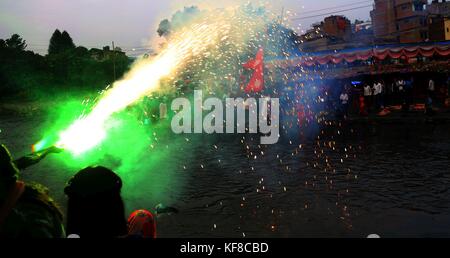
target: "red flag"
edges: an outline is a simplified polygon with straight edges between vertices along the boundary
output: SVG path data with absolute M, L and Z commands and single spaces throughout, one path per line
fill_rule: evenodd
M 264 52 L 262 47 L 258 52 L 255 59 L 250 60 L 242 66 L 245 68 L 254 70 L 254 72 L 248 84 L 245 89 L 246 94 L 247 93 L 254 92 L 260 92 L 263 90 L 264 86 Z

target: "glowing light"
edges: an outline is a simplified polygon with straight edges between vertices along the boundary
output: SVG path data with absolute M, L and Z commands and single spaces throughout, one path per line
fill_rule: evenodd
M 181 78 L 186 74 L 193 75 L 189 80 L 198 82 L 194 87 L 204 87 L 210 92 L 214 91 L 213 85 L 218 86 L 222 82 L 237 73 L 241 67 L 242 58 L 245 58 L 245 53 L 252 53 L 256 49 L 260 48 L 262 43 L 270 41 L 265 35 L 268 29 L 268 21 L 274 20 L 255 10 L 237 7 L 230 9 L 222 9 L 203 13 L 180 28 L 176 28 L 167 36 L 164 49 L 157 55 L 151 58 L 143 58 L 136 62 L 131 69 L 123 78 L 107 88 L 93 106 L 89 105 L 89 111 L 83 110 L 81 115 L 71 124 L 61 131 L 57 129 L 57 133 L 52 132 L 58 137 L 49 139 L 44 143 L 38 145 L 42 147 L 52 145 L 63 148 L 76 155 L 82 154 L 108 141 L 109 137 L 118 127 L 112 123 L 116 119 L 110 119 L 112 115 L 116 114 L 140 100 L 151 93 L 160 89 L 160 82 L 165 85 L 169 81 Z
M 106 131 L 103 125 L 100 121 L 94 121 L 93 117 L 89 117 L 85 119 L 79 119 L 66 130 L 59 135 L 60 139 L 56 145 L 58 147 L 68 150 L 77 155 L 82 153 L 98 145 L 106 136 Z
M 114 83 L 113 87 L 106 91 L 104 95 L 88 115 L 77 120 L 67 129 L 58 135 L 60 138 L 56 145 L 70 151 L 75 154 L 80 154 L 98 145 L 106 136 L 107 129 L 105 124 L 112 114 L 122 110 L 153 91 L 157 90 L 161 79 L 170 75 L 178 69 L 191 57 L 199 54 L 204 51 L 209 47 L 214 46 L 223 36 L 227 34 L 230 27 L 225 21 L 224 17 L 216 16 L 213 22 L 201 22 L 192 26 L 177 34 L 177 38 L 171 38 L 170 43 L 164 51 L 151 60 L 142 60 L 136 64 L 130 72 L 126 75 L 124 79 Z
M 48 143 L 46 139 L 44 139 L 42 140 L 37 143 L 33 145 L 32 146 L 32 152 L 37 152 L 45 148 L 45 145 L 46 147 Z

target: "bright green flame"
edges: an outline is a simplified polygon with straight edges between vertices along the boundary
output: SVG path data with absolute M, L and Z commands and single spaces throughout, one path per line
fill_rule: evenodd
M 96 146 L 104 140 L 106 136 L 106 131 L 103 127 L 103 124 L 96 121 L 91 121 L 92 118 L 87 119 L 79 119 L 66 130 L 59 135 L 60 139 L 55 146 L 60 147 L 73 153 L 76 155 L 80 154 Z

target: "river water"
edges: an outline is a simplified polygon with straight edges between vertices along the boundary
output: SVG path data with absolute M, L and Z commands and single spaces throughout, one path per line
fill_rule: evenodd
M 171 171 L 166 171 L 163 163 L 157 174 L 170 174 L 177 186 L 169 181 L 163 187 L 164 197 L 157 200 L 150 197 L 151 190 L 145 188 L 145 181 L 139 183 L 140 188 L 132 194 L 125 181 L 123 192 L 128 212 L 140 208 L 151 209 L 160 202 L 178 208 L 180 213 L 158 217 L 158 232 L 161 237 L 365 237 L 370 234 L 377 234 L 383 237 L 450 237 L 450 124 L 411 123 L 407 122 L 384 123 L 360 122 L 340 126 L 335 124 L 318 131 L 316 136 L 294 141 L 284 140 L 273 146 L 259 146 L 257 137 L 248 135 L 221 136 L 205 135 L 190 136 L 189 145 L 175 150 L 167 162 L 173 164 Z M 43 122 L 41 117 L 11 117 L 0 119 L 0 142 L 5 143 L 16 156 L 26 154 L 30 149 L 29 144 L 40 139 L 35 130 Z M 60 173 L 70 168 L 55 167 L 54 157 L 50 157 L 23 174 L 24 179 L 36 181 L 50 187 L 51 194 L 64 210 L 65 200 L 62 188 L 72 173 Z

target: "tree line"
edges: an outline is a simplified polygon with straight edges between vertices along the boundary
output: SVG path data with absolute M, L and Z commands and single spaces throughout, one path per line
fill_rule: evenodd
M 16 34 L 7 39 L 0 39 L 0 98 L 20 97 L 23 98 L 35 98 L 43 94 L 51 92 L 54 93 L 77 90 L 81 91 L 102 89 L 107 85 L 114 81 L 114 66 L 115 68 L 116 78 L 120 78 L 126 71 L 133 61 L 117 48 L 113 52 L 108 46 L 101 49 L 92 48 L 92 50 L 82 46 L 76 46 L 68 32 L 56 29 L 51 38 L 50 38 L 47 55 L 43 56 L 27 49 L 27 43 L 20 35 Z

